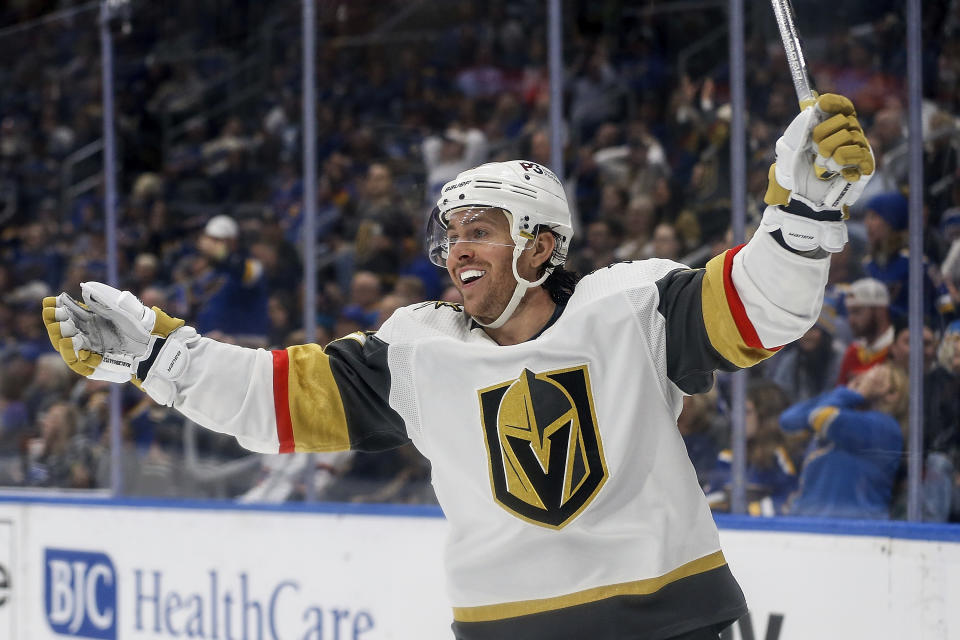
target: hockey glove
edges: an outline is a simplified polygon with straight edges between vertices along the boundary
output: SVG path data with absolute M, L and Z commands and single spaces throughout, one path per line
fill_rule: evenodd
M 42 302 L 42 317 L 52 345 L 70 368 L 81 375 L 97 380 L 104 380 L 114 382 L 125 382 L 130 380 L 129 372 L 122 371 L 108 361 L 104 364 L 102 354 L 91 352 L 88 339 L 80 333 L 78 326 L 88 327 L 95 321 L 95 317 L 84 304 L 76 301 L 65 292 L 57 297 L 45 297 Z
M 46 298 L 43 302 L 43 316 L 51 341 L 70 368 L 93 379 L 117 382 L 133 381 L 160 404 L 171 405 L 175 397 L 174 380 L 185 370 L 189 360 L 188 344 L 199 338 L 195 330 L 184 325 L 183 321 L 169 316 L 157 307 L 147 308 L 130 292 L 118 290 L 102 283 L 81 283 L 83 304 L 64 293 L 55 298 Z
M 841 251 L 847 240 L 846 224 L 847 208 L 857 200 L 874 172 L 874 158 L 851 101 L 837 94 L 825 94 L 809 105 L 792 121 L 776 144 L 776 161 L 770 168 L 768 189 L 764 199 L 768 205 L 759 228 L 770 233 L 780 229 L 784 243 L 798 253 L 821 249 L 833 253 Z

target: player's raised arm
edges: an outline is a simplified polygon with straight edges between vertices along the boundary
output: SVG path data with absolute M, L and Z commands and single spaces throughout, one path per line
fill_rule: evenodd
M 660 313 L 666 318 L 668 376 L 683 390 L 692 394 L 710 388 L 714 368 L 729 370 L 751 366 L 802 335 L 815 323 L 821 307 L 831 254 L 842 250 L 847 241 L 846 210 L 861 194 L 874 169 L 874 159 L 851 102 L 845 97 L 827 93 L 805 108 L 791 123 L 776 144 L 776 162 L 771 167 L 765 200 L 768 205 L 756 234 L 746 245 L 729 250 L 713 258 L 703 270 L 675 270 L 660 280 Z
M 388 404 L 389 380 L 386 343 L 373 336 L 357 332 L 324 348 L 312 343 L 275 351 L 243 348 L 200 337 L 195 330 L 157 308 L 148 309 L 131 293 L 90 281 L 82 284 L 83 304 L 64 294 L 43 301 L 43 318 L 54 347 L 74 371 L 94 379 L 122 382 L 132 381 L 159 403 L 174 407 L 194 421 L 210 429 L 236 436 L 240 444 L 251 450 L 267 453 L 303 451 L 372 450 L 388 448 L 407 442 L 403 421 Z

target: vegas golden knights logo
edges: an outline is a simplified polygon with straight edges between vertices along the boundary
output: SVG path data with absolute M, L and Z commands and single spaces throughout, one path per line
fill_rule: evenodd
M 481 414 L 489 458 L 492 488 L 496 501 L 507 510 L 534 524 L 559 529 L 576 517 L 597 494 L 607 475 L 586 365 L 536 374 L 525 368 L 518 378 L 479 391 Z

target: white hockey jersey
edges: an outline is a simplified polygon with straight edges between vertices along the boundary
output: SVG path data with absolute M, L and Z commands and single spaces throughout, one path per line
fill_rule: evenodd
M 583 278 L 558 318 L 536 337 L 519 345 L 499 346 L 455 304 L 425 303 L 398 310 L 376 334 L 354 334 L 327 346 L 305 345 L 274 352 L 247 350 L 203 339 L 191 348 L 190 368 L 178 384 L 177 408 L 200 424 L 234 435 L 249 449 L 271 452 L 383 449 L 411 441 L 431 462 L 435 491 L 452 528 L 445 555 L 449 594 L 454 608 L 454 634 L 459 639 L 667 638 L 700 627 L 727 624 L 747 611 L 743 596 L 721 553 L 716 528 L 675 424 L 685 394 L 709 389 L 715 370 L 750 366 L 804 333 L 816 321 L 829 262 L 793 255 L 763 233 L 746 246 L 725 252 L 698 271 L 664 259 L 615 264 Z

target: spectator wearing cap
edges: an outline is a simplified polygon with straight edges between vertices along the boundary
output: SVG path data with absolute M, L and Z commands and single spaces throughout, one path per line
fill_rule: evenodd
M 889 192 L 875 195 L 866 204 L 864 222 L 867 234 L 869 255 L 864 264 L 865 274 L 884 283 L 890 291 L 890 310 L 894 316 L 906 316 L 908 304 L 909 256 L 907 252 L 908 201 L 900 192 Z M 924 313 L 929 319 L 952 313 L 952 304 L 947 288 L 942 285 L 936 287 L 929 274 L 930 264 L 924 259 Z
M 238 343 L 250 346 L 265 346 L 270 327 L 268 312 L 268 295 L 263 267 L 259 261 L 249 257 L 248 252 L 240 245 L 238 225 L 234 219 L 225 215 L 219 215 L 210 219 L 198 241 L 198 249 L 208 266 L 194 285 L 199 302 L 196 318 L 198 331 L 202 333 L 216 332 L 230 336 Z
M 488 145 L 486 135 L 478 129 L 472 128 L 466 129 L 457 125 L 452 125 L 440 136 L 429 136 L 422 142 L 422 153 L 427 175 L 427 186 L 426 201 L 432 205 L 439 197 L 442 186 L 461 172 L 481 164 L 487 159 Z
M 798 402 L 809 399 L 833 388 L 838 378 L 845 350 L 843 344 L 836 339 L 837 323 L 836 312 L 831 306 L 824 306 L 816 323 L 798 340 L 769 360 L 769 367 L 766 376 L 784 390 L 792 402 Z
M 809 433 L 811 437 L 801 474 L 799 492 L 793 496 L 786 511 L 792 515 L 832 517 L 887 519 L 890 515 L 894 487 L 904 448 L 908 392 L 906 373 L 886 361 L 864 371 L 852 379 L 848 387 L 841 387 L 790 407 L 781 414 L 780 425 L 788 433 Z
M 889 308 L 890 302 L 889 292 L 881 281 L 871 278 L 863 278 L 852 283 L 844 299 L 850 327 L 855 339 L 848 347 L 843 356 L 837 380 L 838 384 L 845 385 L 856 375 L 885 360 L 894 338 L 894 329 L 891 321 Z

